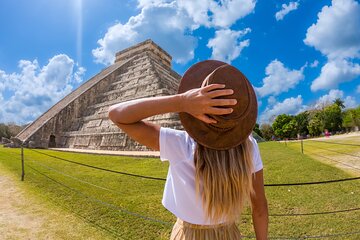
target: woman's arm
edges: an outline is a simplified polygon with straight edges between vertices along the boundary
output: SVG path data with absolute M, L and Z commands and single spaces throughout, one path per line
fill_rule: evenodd
M 252 216 L 254 228 L 256 235 L 256 239 L 259 240 L 267 240 L 268 238 L 268 209 L 267 200 L 265 194 L 263 176 L 263 170 L 259 170 L 261 171 L 256 172 L 253 181 L 253 185 L 255 192 L 251 199 L 252 205 Z
M 209 123 L 215 123 L 214 119 L 210 118 L 207 114 L 220 115 L 232 113 L 232 108 L 218 108 L 218 106 L 228 106 L 237 104 L 235 99 L 216 99 L 214 98 L 233 94 L 233 90 L 229 89 L 223 89 L 226 85 L 218 84 L 213 84 L 202 88 L 192 89 L 184 93 L 175 95 L 140 99 L 125 102 L 114 105 L 109 108 L 109 117 L 113 122 L 133 139 L 138 142 L 154 150 L 159 150 L 159 134 L 160 126 L 141 120 L 155 115 L 173 112 L 186 112 L 203 121 Z

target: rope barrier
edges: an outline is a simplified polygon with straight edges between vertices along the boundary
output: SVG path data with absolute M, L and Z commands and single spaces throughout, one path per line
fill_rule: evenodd
M 339 179 L 333 180 L 322 181 L 310 182 L 293 183 L 289 183 L 271 184 L 264 184 L 264 186 L 270 187 L 287 186 L 292 186 L 309 185 L 326 184 L 331 183 L 342 182 L 346 181 L 359 180 L 360 178 L 360 177 L 354 177 L 352 178 Z
M 342 162 L 328 157 L 321 155 L 315 153 L 307 150 L 305 150 L 311 154 L 324 158 L 325 158 L 338 163 L 343 165 L 349 167 L 358 171 L 360 171 L 360 168 L 358 168 L 348 164 Z
M 60 206 L 63 208 L 64 208 L 70 212 L 86 222 L 92 225 L 96 228 L 98 229 L 109 233 L 115 237 L 119 238 L 119 239 L 121 238 L 121 234 L 115 230 L 104 227 L 97 223 L 93 220 L 87 218 L 79 213 L 74 211 L 70 208 L 65 205 Z M 59 202 L 51 197 L 47 196 L 47 198 L 51 201 L 56 204 Z
M 89 199 L 107 207 L 110 208 L 114 209 L 118 211 L 127 213 L 127 214 L 141 218 L 147 220 L 159 223 L 170 226 L 173 225 L 172 223 L 163 221 L 148 217 L 122 209 L 112 204 L 105 202 L 104 202 L 93 197 L 83 193 L 56 180 L 50 177 L 27 164 L 26 164 L 29 168 L 42 175 L 52 181 L 64 187 L 73 191 L 78 194 L 83 196 Z M 269 237 L 269 239 L 302 239 L 321 238 L 325 238 L 342 236 L 346 236 L 360 234 L 360 231 L 356 232 L 352 232 L 335 234 L 327 235 L 312 236 L 290 237 L 281 236 L 277 237 Z M 257 238 L 254 236 L 241 236 L 244 238 Z
M 305 140 L 308 141 L 319 142 L 329 144 L 345 145 L 350 146 L 355 146 L 360 147 L 360 145 L 358 144 L 342 143 L 337 142 L 323 141 L 319 140 L 307 139 L 309 140 Z
M 174 225 L 171 223 L 167 222 L 150 217 L 146 216 L 124 209 L 117 207 L 117 206 L 107 202 L 98 199 L 92 196 L 85 194 L 82 192 L 65 184 L 58 181 L 52 178 L 27 164 L 26 164 L 29 168 L 43 176 L 52 181 L 63 187 L 68 189 L 86 198 L 90 199 L 90 200 L 99 204 L 115 210 L 118 212 L 122 212 L 129 215 L 136 217 L 141 218 L 145 220 L 162 224 L 167 225 Z
M 48 166 L 43 164 L 41 164 L 33 161 L 30 163 L 35 163 L 33 164 L 38 165 L 62 175 L 73 179 L 80 182 L 108 191 L 121 195 L 123 195 L 122 194 L 116 191 L 85 181 L 70 175 L 64 173 Z M 345 212 L 349 212 L 356 211 L 360 210 L 360 208 L 351 208 L 353 209 L 338 210 L 326 212 L 303 213 L 287 214 L 269 214 L 269 216 L 279 217 L 284 216 L 304 216 L 315 215 L 340 213 Z M 246 215 L 251 215 L 249 214 L 243 214 Z
M 309 146 L 314 147 L 328 151 L 329 151 L 341 154 L 350 156 L 358 158 L 360 158 L 360 156 L 347 153 L 341 152 L 340 152 L 333 150 L 325 148 L 324 148 L 317 146 L 306 144 Z
M 360 208 L 354 208 L 350 209 L 338 210 L 333 211 L 321 212 L 304 213 L 286 214 L 272 214 L 268 216 L 271 216 L 275 217 L 292 216 L 303 216 L 320 215 L 333 214 L 347 212 L 351 212 L 360 210 Z
M 360 234 L 360 231 L 358 231 L 354 232 L 341 233 L 335 234 L 322 235 L 314 236 L 305 236 L 300 239 L 310 239 L 319 238 L 323 238 L 338 237 L 343 236 L 356 235 Z
M 172 223 L 167 222 L 163 221 L 153 218 L 141 215 L 137 213 L 131 212 L 125 209 L 120 208 L 112 204 L 105 202 L 93 197 L 83 193 L 56 180 L 43 173 L 32 167 L 28 164 L 26 164 L 29 168 L 50 180 L 62 186 L 63 187 L 68 189 L 92 201 L 110 208 L 117 210 L 117 212 L 121 212 L 137 217 L 154 222 L 159 223 L 166 225 L 172 225 Z M 285 236 L 269 237 L 269 239 L 303 239 L 326 238 L 344 236 L 355 235 L 360 234 L 360 230 L 356 232 L 352 232 L 333 234 L 313 236 L 288 237 Z M 347 212 L 360 210 L 360 208 L 354 208 L 352 209 L 340 210 L 328 212 L 308 213 L 298 214 L 273 214 L 270 216 L 292 216 L 309 215 L 326 214 L 342 212 Z M 360 177 L 357 178 L 343 179 L 324 181 L 321 183 L 326 183 L 359 179 Z M 66 174 L 67 176 L 85 183 L 105 189 L 107 189 L 90 183 Z M 289 186 L 289 184 L 270 184 L 267 186 Z M 241 236 L 244 238 L 257 238 L 254 236 Z M 140 175 L 124 173 L 125 175 L 138 176 Z M 313 184 L 320 183 L 322 182 L 308 182 L 307 184 Z M 290 185 L 296 185 L 303 184 L 305 183 L 296 183 Z M 78 163 L 81 165 L 88 166 L 92 166 L 90 165 Z M 50 155 L 51 157 L 58 158 L 58 157 Z M 72 162 L 74 161 L 68 160 L 64 160 Z M 99 169 L 98 166 L 94 168 Z M 61 172 L 56 170 L 59 174 Z M 47 155 L 49 154 L 41 153 Z
M 280 236 L 272 237 L 272 236 L 267 239 L 283 239 L 292 240 L 309 239 L 313 239 L 320 238 L 318 239 L 325 238 L 337 237 L 344 236 L 356 235 L 360 234 L 360 231 L 356 231 L 354 232 L 350 232 L 334 234 L 323 235 L 313 236 L 306 236 L 292 237 Z M 242 236 L 242 238 L 251 238 L 253 239 L 257 237 L 253 236 Z
M 155 180 L 166 181 L 166 179 L 165 178 L 161 178 L 148 176 L 141 175 L 124 172 L 118 171 L 100 167 L 90 165 L 66 159 L 48 154 L 36 150 L 30 149 L 28 150 L 30 150 L 56 159 L 83 166 L 99 170 L 101 170 L 114 173 L 119 174 L 136 177 L 148 179 Z
M 64 173 L 48 166 L 43 164 L 38 163 L 38 162 L 32 161 L 30 162 L 32 163 L 39 166 L 43 167 L 47 169 L 55 172 L 62 175 L 73 179 L 77 181 L 82 183 L 87 184 L 94 187 L 107 191 L 120 195 L 124 195 L 123 194 L 117 191 L 104 187 L 97 185 L 81 179 L 75 177 Z
M 148 179 L 166 181 L 166 179 L 164 178 L 160 178 L 152 177 L 141 175 L 123 172 L 121 172 L 109 169 L 94 166 L 77 162 L 70 160 L 62 158 L 31 149 L 31 151 L 34 151 L 40 154 L 41 154 L 57 159 L 75 164 L 95 169 L 100 170 L 106 171 L 114 173 L 121 174 L 134 177 L 138 177 Z M 359 180 L 360 178 L 360 177 L 355 177 L 351 178 L 339 179 L 334 180 L 330 180 L 311 182 L 292 183 L 288 183 L 268 184 L 264 184 L 265 187 L 270 187 L 291 186 L 311 185 L 320 184 L 324 184 L 331 183 L 348 181 Z

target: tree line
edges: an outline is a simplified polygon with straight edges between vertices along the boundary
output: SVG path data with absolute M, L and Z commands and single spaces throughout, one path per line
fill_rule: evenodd
M 4 136 L 4 138 L 6 138 L 11 139 L 9 138 L 14 137 L 27 125 L 21 126 L 14 123 L 4 124 L 5 123 L 0 123 L 0 142 Z
M 314 109 L 307 110 L 296 115 L 282 114 L 277 116 L 272 124 L 266 123 L 260 125 L 256 124 L 254 130 L 258 135 L 266 140 L 306 137 L 314 137 L 322 135 L 325 133 L 335 134 L 341 132 L 347 132 L 357 130 L 360 128 L 360 104 L 357 108 L 345 109 L 344 102 L 338 98 L 330 104 L 325 105 L 319 109 L 314 108 Z

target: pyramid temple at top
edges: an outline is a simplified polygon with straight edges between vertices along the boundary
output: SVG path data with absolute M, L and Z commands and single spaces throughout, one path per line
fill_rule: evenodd
M 170 95 L 176 93 L 181 76 L 171 69 L 171 56 L 152 41 L 147 40 L 117 53 L 115 63 L 90 79 L 57 103 L 18 134 L 17 138 L 30 147 L 45 148 L 51 147 L 112 150 L 145 150 L 146 148 L 129 139 L 121 130 L 108 119 L 108 107 L 114 104 L 133 99 L 156 96 Z M 152 117 L 147 119 L 163 126 L 175 128 L 182 128 L 177 114 L 170 113 Z

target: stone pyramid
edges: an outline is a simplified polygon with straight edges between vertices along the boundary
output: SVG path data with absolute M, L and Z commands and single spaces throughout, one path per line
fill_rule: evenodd
M 169 95 L 176 93 L 181 76 L 171 69 L 171 56 L 152 41 L 148 40 L 117 53 L 115 63 L 102 71 L 65 97 L 18 134 L 17 138 L 30 147 L 43 148 L 54 148 L 52 147 L 91 149 L 114 150 L 145 150 L 146 148 L 136 143 L 130 139 L 115 125 L 108 119 L 107 112 L 110 105 L 128 100 L 145 97 Z M 177 114 L 164 114 L 147 119 L 163 126 L 175 128 L 182 128 Z

